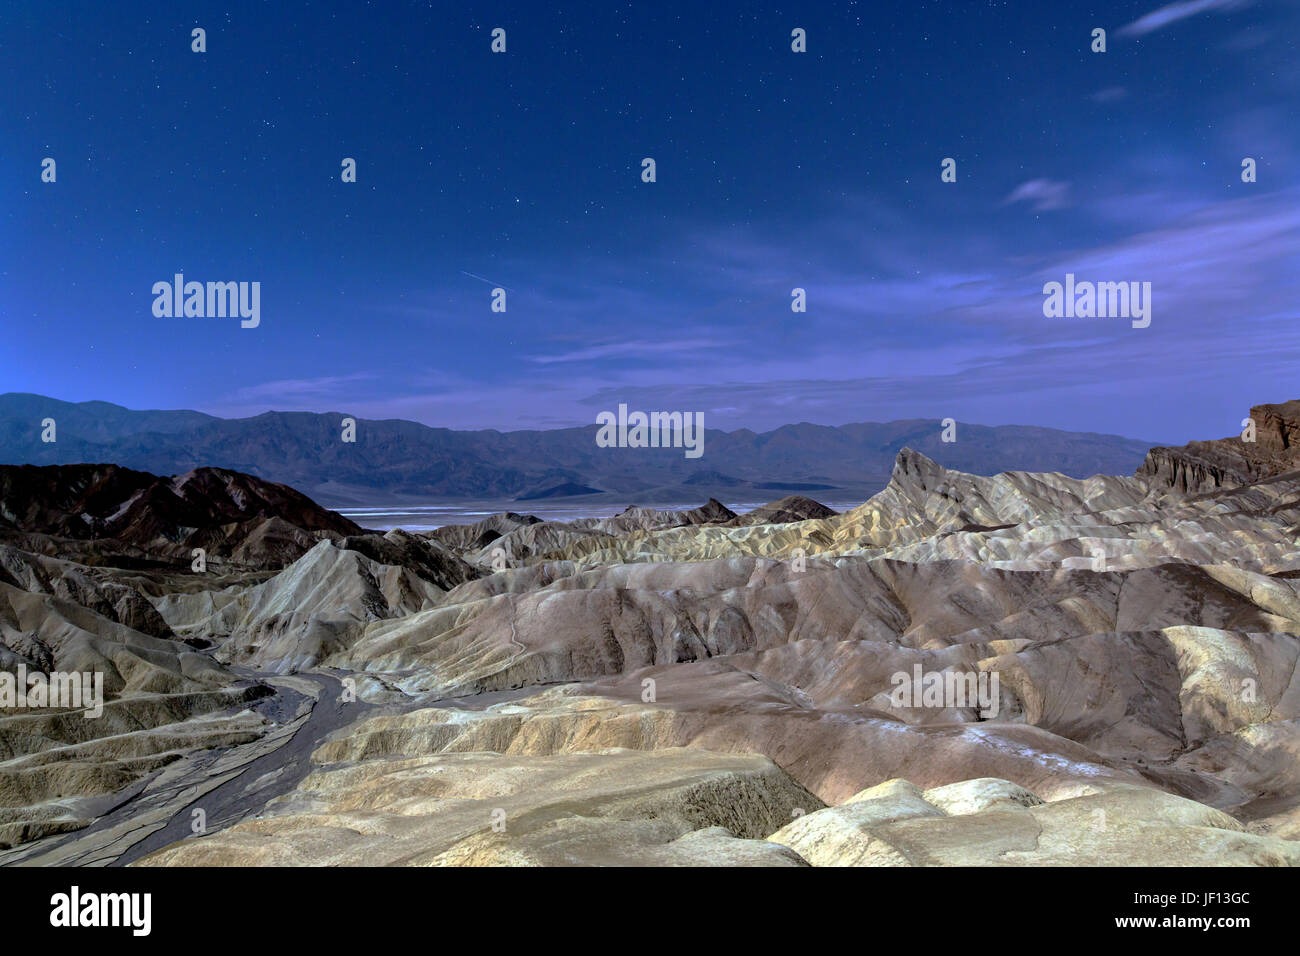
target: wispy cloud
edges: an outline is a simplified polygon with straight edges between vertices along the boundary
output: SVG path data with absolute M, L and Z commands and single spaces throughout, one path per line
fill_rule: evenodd
M 358 382 L 376 379 L 376 374 L 367 372 L 359 372 L 341 376 L 328 376 L 306 379 L 282 379 L 239 388 L 229 395 L 229 402 L 233 404 L 264 402 L 268 400 L 290 402 L 300 399 L 316 399 L 338 395 L 352 385 Z
M 1004 200 L 1005 205 L 1023 201 L 1031 203 L 1035 211 L 1046 211 L 1066 208 L 1069 204 L 1069 183 L 1041 178 L 1028 181 L 1020 185 Z
M 724 346 L 726 342 L 703 339 L 688 339 L 673 341 L 629 341 L 593 346 L 553 355 L 534 355 L 529 360 L 538 364 L 546 364 L 587 361 L 626 356 L 639 356 L 651 353 L 696 353 L 700 351 Z
M 1127 91 L 1125 87 L 1121 86 L 1110 86 L 1095 92 L 1089 96 L 1089 99 L 1097 103 L 1103 104 L 1121 101 L 1127 97 Z
M 1121 28 L 1118 34 L 1126 36 L 1143 36 L 1185 19 L 1207 12 L 1218 11 L 1225 11 L 1249 5 L 1253 0 L 1186 0 L 1163 6 L 1143 16 Z
M 271 408 L 343 411 L 363 417 L 408 418 L 453 428 L 541 428 L 592 424 L 596 412 L 627 402 L 636 407 L 702 410 L 710 427 L 761 429 L 803 420 L 827 423 L 950 415 L 965 421 L 1036 423 L 1114 432 L 1163 441 L 1186 440 L 1206 430 L 1170 426 L 1230 406 L 1286 399 L 1300 340 L 1295 302 L 1300 301 L 1300 190 L 1230 189 L 1230 199 L 1209 199 L 1175 181 L 1154 189 L 1138 171 L 1103 190 L 1090 179 L 1031 179 L 986 196 L 936 253 L 931 229 L 895 214 L 897 204 L 853 196 L 797 225 L 687 223 L 647 249 L 635 267 L 619 257 L 562 262 L 548 254 L 506 263 L 526 294 L 507 316 L 496 318 L 489 363 L 394 365 L 377 377 L 361 373 L 256 382 L 209 411 L 247 415 Z M 1092 281 L 1151 281 L 1154 324 L 1138 330 L 1121 320 L 1051 320 L 1042 315 L 1042 285 L 1070 273 Z M 483 355 L 482 303 L 465 304 L 450 290 L 409 291 L 402 303 L 428 309 L 419 334 L 440 336 L 440 356 Z M 790 288 L 807 289 L 808 313 L 791 313 Z M 1170 157 L 1148 149 L 1142 162 L 1164 169 Z M 1027 224 L 1023 209 L 1063 209 Z

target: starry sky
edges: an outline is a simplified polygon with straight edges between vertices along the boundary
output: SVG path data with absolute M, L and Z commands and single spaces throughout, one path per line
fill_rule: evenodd
M 700 411 L 711 429 L 928 417 L 1099 431 L 1170 443 L 1235 433 L 1250 405 L 1300 397 L 1300 3 L 1290 0 L 766 4 L 761 2 L 503 3 L 43 3 L 9 0 L 0 15 L 0 390 L 242 417 L 270 409 L 328 411 L 462 428 L 544 428 L 589 424 L 607 408 Z M 1042 285 L 1069 273 L 1088 280 L 1152 282 L 1152 323 L 1044 317 Z M 188 280 L 261 282 L 261 326 L 242 330 L 237 319 L 154 317 L 152 286 L 180 271 Z M 792 288 L 807 289 L 807 313 L 791 312 Z M 1242 158 L 1256 159 L 1258 182 L 1242 183 Z M 357 159 L 357 182 L 340 181 L 343 158 Z M 490 310 L 493 287 L 507 289 L 506 313 Z M 57 160 L 57 182 L 41 182 L 43 158 Z M 941 160 L 955 158 L 957 182 L 941 182 Z M 657 182 L 642 183 L 642 158 L 655 158 Z M 506 53 L 490 51 L 493 28 L 506 29 Z M 206 53 L 191 52 L 192 28 L 206 30 Z M 791 51 L 792 29 L 806 30 L 807 53 Z M 1106 53 L 1090 50 L 1096 27 L 1107 30 Z

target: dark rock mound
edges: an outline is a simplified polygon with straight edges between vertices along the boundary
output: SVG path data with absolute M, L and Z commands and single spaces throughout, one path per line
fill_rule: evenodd
M 276 566 L 296 559 L 322 537 L 363 534 L 361 527 L 289 487 L 225 469 L 199 468 L 177 477 L 161 477 L 107 463 L 42 466 L 0 466 L 0 511 L 7 524 L 0 532 L 7 537 L 42 535 L 78 541 L 103 541 L 110 550 L 116 545 L 188 561 L 190 548 L 201 547 L 212 556 L 224 556 L 255 566 Z
M 789 523 L 836 516 L 837 512 L 814 500 L 800 495 L 791 495 L 777 501 L 769 503 L 737 519 L 737 525 L 746 525 Z
M 520 501 L 537 500 L 561 497 L 575 497 L 601 493 L 601 490 L 574 482 L 565 482 L 549 488 L 520 495 L 514 499 Z

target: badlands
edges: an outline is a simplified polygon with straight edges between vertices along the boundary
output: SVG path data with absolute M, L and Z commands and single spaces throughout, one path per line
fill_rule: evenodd
M 98 720 L 67 708 L 0 709 L 0 865 L 1003 865 L 1289 865 L 1300 862 L 1300 402 L 1253 408 L 1254 443 L 1235 438 L 1153 450 L 1135 477 L 959 473 L 904 449 L 883 492 L 842 515 L 800 496 L 739 516 L 714 500 L 690 512 L 631 508 L 616 517 L 553 524 L 511 512 L 422 534 L 369 532 L 286 487 L 217 468 L 162 478 L 109 465 L 0 466 L 0 671 L 102 672 L 106 699 Z M 997 706 L 919 696 L 899 706 L 896 676 L 996 676 Z

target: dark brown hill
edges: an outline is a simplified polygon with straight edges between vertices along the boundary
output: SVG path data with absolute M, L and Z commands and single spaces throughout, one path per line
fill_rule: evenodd
M 294 559 L 323 537 L 359 535 L 363 529 L 341 515 L 323 508 L 290 487 L 220 468 L 199 468 L 176 477 L 161 477 L 111 464 L 74 464 L 37 467 L 0 465 L 0 534 L 10 539 L 52 538 L 99 542 L 110 552 L 116 545 L 173 558 L 187 557 L 191 548 L 202 547 L 211 555 L 227 557 L 251 566 L 272 566 Z

